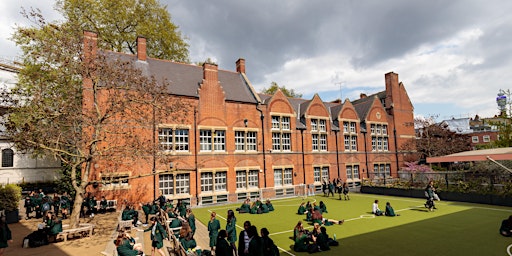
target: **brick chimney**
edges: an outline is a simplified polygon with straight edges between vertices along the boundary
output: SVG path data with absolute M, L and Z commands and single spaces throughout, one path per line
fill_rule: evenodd
M 84 56 L 86 61 L 90 61 L 97 53 L 97 45 L 98 37 L 96 33 L 89 31 L 84 31 L 83 45 L 84 49 Z
M 367 95 L 364 93 L 360 93 L 360 99 L 367 98 Z
M 239 58 L 236 62 L 236 71 L 239 73 L 244 73 L 245 75 L 246 71 L 245 64 L 245 59 L 241 58 Z
M 138 38 L 137 36 L 137 57 L 139 61 L 146 61 L 147 57 L 146 50 L 146 38 L 144 37 L 139 36 Z
M 217 64 L 216 64 L 205 62 L 203 65 L 203 79 L 207 81 L 212 81 L 217 82 L 218 80 L 218 68 Z

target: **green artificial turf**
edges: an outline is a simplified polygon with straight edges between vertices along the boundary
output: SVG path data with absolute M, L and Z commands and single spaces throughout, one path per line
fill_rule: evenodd
M 345 219 L 345 224 L 326 227 L 330 238 L 335 234 L 340 245 L 328 251 L 316 253 L 323 255 L 429 255 L 507 255 L 507 248 L 512 242 L 512 238 L 502 237 L 498 232 L 501 221 L 512 214 L 512 208 L 486 205 L 472 204 L 442 201 L 436 203 L 438 210 L 430 212 L 423 206 L 425 200 L 420 199 L 352 193 L 350 201 L 339 200 L 337 196 L 333 197 L 316 196 L 304 198 L 300 197 L 277 200 L 272 201 L 275 211 L 265 214 L 241 214 L 235 213 L 239 233 L 242 229 L 243 223 L 248 220 L 259 229 L 266 227 L 277 246 L 282 249 L 281 255 L 305 255 L 309 253 L 297 253 L 292 250 L 293 244 L 293 229 L 299 220 L 303 221 L 305 228 L 311 229 L 311 225 L 305 222 L 305 215 L 298 215 L 297 210 L 301 202 L 314 201 L 318 203 L 323 200 L 327 207 L 328 213 L 323 214 L 325 218 L 336 219 Z M 193 210 L 197 219 L 206 225 L 211 211 L 215 211 L 221 223 L 221 228 L 225 229 L 227 210 L 239 208 L 241 203 L 227 205 L 207 206 Z M 372 204 L 375 199 L 379 200 L 380 209 L 384 211 L 386 202 L 390 202 L 394 209 L 401 216 L 393 217 L 382 216 L 374 217 L 371 213 Z

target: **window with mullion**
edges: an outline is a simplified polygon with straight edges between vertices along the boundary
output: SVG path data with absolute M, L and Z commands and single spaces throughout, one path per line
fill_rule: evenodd
M 221 130 L 217 130 L 214 134 L 215 134 L 214 139 L 214 151 L 218 152 L 225 151 L 225 131 Z
M 215 175 L 215 192 L 224 191 L 226 191 L 227 185 L 226 187 L 227 181 L 226 172 L 216 172 Z
M 321 168 L 319 167 L 314 167 L 314 182 L 319 182 L 320 184 L 321 180 Z
M 236 171 L 236 185 L 237 189 L 247 189 L 247 173 L 244 169 L 243 171 Z
M 319 135 L 317 134 L 312 134 L 312 150 L 314 151 L 318 151 L 319 149 Z
M 200 151 L 204 151 L 209 152 L 207 151 L 212 151 L 212 131 L 210 130 L 201 130 L 200 133 Z
M 245 151 L 245 132 L 243 131 L 235 131 L 235 151 Z
M 327 134 L 321 134 L 320 137 L 320 151 L 327 151 Z
M 292 173 L 292 169 L 290 168 L 285 168 L 283 174 L 283 185 L 292 185 L 293 183 Z

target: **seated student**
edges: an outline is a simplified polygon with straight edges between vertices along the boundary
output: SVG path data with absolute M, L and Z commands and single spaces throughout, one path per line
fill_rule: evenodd
M 319 208 L 322 214 L 325 213 L 327 213 L 327 209 L 325 203 L 322 201 L 320 201 Z
M 270 200 L 271 199 L 267 199 L 265 204 L 266 204 L 269 210 L 270 211 L 274 211 L 274 208 Z
M 334 224 L 338 224 L 340 225 L 344 223 L 344 220 L 339 220 L 327 219 L 323 218 L 321 213 L 317 210 L 314 210 L 312 216 L 312 220 L 313 224 L 316 223 L 320 224 L 321 225 L 329 226 Z
M 508 219 L 503 220 L 501 225 L 500 228 L 500 234 L 504 236 L 508 237 L 512 236 L 512 215 L 510 215 Z
M 62 233 L 62 223 L 60 219 L 54 214 L 53 214 L 50 212 L 47 213 L 48 218 L 46 222 L 46 231 L 48 235 L 49 238 L 53 238 L 54 241 L 56 237 L 61 231 Z
M 306 221 L 312 221 L 312 215 L 314 211 L 314 210 L 313 206 L 309 206 L 311 207 L 307 208 L 306 217 Z
M 251 209 L 250 204 L 250 199 L 248 198 L 242 203 L 241 207 L 236 210 L 240 213 L 249 213 Z
M 185 250 L 186 252 L 188 249 L 192 249 L 196 247 L 198 245 L 193 237 L 193 233 L 188 223 L 183 223 L 182 227 L 179 233 L 179 240 L 181 244 Z
M 391 206 L 389 202 L 386 202 L 386 204 L 385 215 L 388 216 L 394 217 L 395 216 L 400 216 L 399 214 L 395 214 L 393 207 Z
M 309 243 L 308 234 L 307 236 L 306 232 L 300 232 L 297 236 L 294 243 L 293 250 L 296 252 L 306 252 L 308 251 Z
M 321 227 L 320 228 L 320 233 L 317 235 L 315 243 L 319 248 L 322 251 L 330 250 L 330 246 L 335 246 L 339 245 L 339 242 L 330 238 L 326 232 L 326 228 L 323 226 Z
M 299 207 L 298 210 L 298 214 L 301 215 L 302 215 L 307 212 L 307 210 L 305 206 L 304 207 L 305 203 L 303 202 L 302 202 Z
M 293 240 L 295 241 L 296 240 L 298 236 L 300 236 L 301 233 L 305 233 L 305 230 L 303 226 L 302 221 L 298 221 L 297 225 L 294 228 Z
M 263 203 L 260 205 L 261 213 L 267 213 L 269 212 L 269 208 L 267 204 L 265 203 Z
M 127 205 L 125 209 L 123 211 L 121 215 L 122 220 L 133 220 L 133 222 L 132 222 L 135 227 L 137 226 L 138 216 L 138 211 L 134 210 L 133 206 L 131 205 Z
M 250 208 L 250 214 L 257 214 L 259 213 L 258 210 L 261 212 L 260 208 L 259 210 L 259 205 L 257 204 L 257 200 L 256 202 L 253 202 Z
M 376 215 L 377 216 L 382 216 L 383 214 L 383 212 L 379 209 L 378 202 L 380 201 L 376 200 L 375 200 L 372 206 L 372 213 Z
M 312 205 L 311 204 L 309 200 L 306 204 L 305 208 L 309 210 L 310 209 Z
M 177 218 L 173 218 L 169 224 L 169 228 L 175 228 L 182 227 L 182 222 Z M 180 235 L 179 234 L 179 231 L 175 231 L 174 234 L 176 236 Z
M 132 245 L 133 249 L 134 250 L 142 252 L 143 251 L 142 244 L 140 243 L 136 243 L 136 241 L 130 234 L 130 228 L 126 227 L 125 226 L 124 234 L 126 239 L 129 241 L 130 245 Z
M 106 213 L 107 209 L 108 203 L 105 197 L 103 196 L 102 195 L 100 202 L 99 209 L 99 213 Z
M 124 232 L 119 232 L 119 234 L 117 238 L 114 242 L 114 243 L 116 247 L 117 254 L 120 256 L 130 256 L 143 255 L 143 254 L 142 250 L 136 250 L 132 244 L 131 244 L 130 240 L 126 235 Z

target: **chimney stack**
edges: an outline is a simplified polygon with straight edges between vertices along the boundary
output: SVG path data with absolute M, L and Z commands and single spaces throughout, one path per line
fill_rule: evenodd
M 360 93 L 360 99 L 367 98 L 367 95 L 364 93 Z
M 98 37 L 96 33 L 89 31 L 84 31 L 84 34 L 83 43 L 85 59 L 89 61 L 94 58 L 94 57 L 97 53 L 97 45 Z
M 245 75 L 246 71 L 245 64 L 245 59 L 241 58 L 239 58 L 236 62 L 236 71 L 239 73 L 244 73 Z
M 147 57 L 146 50 L 146 38 L 140 36 L 138 37 L 137 38 L 137 57 L 139 61 L 146 61 Z
M 207 81 L 213 81 L 217 82 L 218 80 L 218 67 L 216 64 L 205 62 L 203 65 L 203 79 Z

